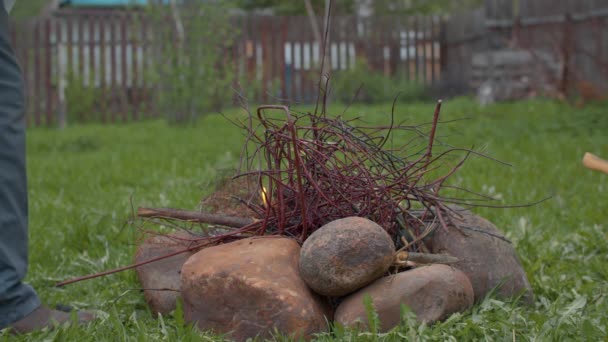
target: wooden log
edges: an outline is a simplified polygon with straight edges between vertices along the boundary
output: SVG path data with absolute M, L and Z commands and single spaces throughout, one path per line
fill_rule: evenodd
M 404 266 L 408 264 L 408 262 L 412 262 L 416 264 L 451 264 L 455 263 L 459 261 L 459 259 L 450 255 L 444 254 L 418 253 L 413 252 L 401 251 L 396 254 L 395 257 L 394 265 L 399 266 Z
M 256 222 L 256 219 L 221 215 L 202 212 L 181 210 L 180 209 L 162 208 L 142 208 L 138 208 L 137 215 L 144 218 L 157 218 L 174 219 L 183 221 L 213 224 L 236 228 L 240 228 Z

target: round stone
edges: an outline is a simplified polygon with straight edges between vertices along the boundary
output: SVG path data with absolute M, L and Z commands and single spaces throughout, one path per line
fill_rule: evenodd
M 343 296 L 355 291 L 381 277 L 386 273 L 393 261 L 395 250 L 395 245 L 386 231 L 373 221 L 359 217 L 348 217 L 327 223 L 316 231 L 304 242 L 300 254 L 299 268 L 301 277 L 313 291 L 326 296 Z

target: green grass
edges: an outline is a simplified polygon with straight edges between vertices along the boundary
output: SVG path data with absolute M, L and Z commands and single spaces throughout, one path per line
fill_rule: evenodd
M 410 315 L 405 315 L 403 325 L 386 335 L 360 333 L 357 340 L 397 340 L 403 337 L 424 340 L 605 340 L 608 332 L 608 176 L 582 168 L 580 160 L 586 150 L 608 157 L 608 106 L 595 105 L 580 109 L 553 102 L 540 100 L 496 105 L 480 108 L 467 98 L 444 101 L 443 119 L 470 118 L 442 125 L 438 133 L 443 140 L 457 146 L 473 146 L 496 158 L 511 163 L 511 168 L 474 156 L 451 182 L 499 198 L 498 205 L 529 203 L 552 194 L 552 199 L 536 206 L 514 209 L 481 209 L 474 210 L 502 228 L 515 245 L 536 295 L 536 302 L 531 308 L 489 298 L 471 310 L 429 327 L 416 324 Z M 59 289 L 51 285 L 58 281 L 123 265 L 132 262 L 136 234 L 133 227 L 127 224 L 132 202 L 134 206 L 165 206 L 194 209 L 202 196 L 211 191 L 218 170 L 236 165 L 243 138 L 241 132 L 218 115 L 209 115 L 193 126 L 183 127 L 168 126 L 160 121 L 120 125 L 91 125 L 73 126 L 63 131 L 51 129 L 31 129 L 28 133 L 31 257 L 28 281 L 36 287 L 44 301 L 51 304 L 70 303 L 79 308 L 99 310 L 101 320 L 89 327 L 72 327 L 15 338 L 22 340 L 133 340 L 140 341 L 221 339 L 210 335 L 203 335 L 183 326 L 180 314 L 154 319 L 147 309 L 134 274 L 130 271 L 72 285 Z M 412 104 L 397 107 L 397 119 L 414 123 L 430 121 L 434 104 Z M 371 122 L 388 123 L 389 104 L 378 106 L 354 106 L 348 112 Z M 337 329 L 334 336 L 322 335 L 321 340 L 352 340 L 354 332 Z M 334 105 L 332 111 L 341 113 L 344 106 Z

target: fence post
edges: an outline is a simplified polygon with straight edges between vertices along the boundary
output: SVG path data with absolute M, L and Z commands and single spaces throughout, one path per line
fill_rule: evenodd
M 53 92 L 52 75 L 52 51 L 51 32 L 52 28 L 51 23 L 51 18 L 47 17 L 45 20 L 44 31 L 45 29 L 44 39 L 45 53 L 44 74 L 45 92 L 44 96 L 45 100 L 44 101 L 46 116 L 46 125 L 51 126 L 53 122 L 54 96 Z
M 567 95 L 569 83 L 570 55 L 572 48 L 572 39 L 571 35 L 572 27 L 572 16 L 568 11 L 564 16 L 563 36 L 561 49 L 563 62 L 559 86 L 559 90 L 563 95 Z
M 41 73 L 42 73 L 40 65 L 40 54 L 38 51 L 34 51 L 34 68 L 32 92 L 30 98 L 34 100 L 34 104 L 33 109 L 35 117 L 35 125 L 40 127 L 41 123 L 41 106 L 40 106 L 42 95 L 41 86 L 42 82 L 40 78 Z M 37 50 L 40 46 L 40 34 L 41 20 L 37 18 L 34 23 L 33 36 L 33 48 Z
M 56 98 L 57 100 L 56 105 L 57 125 L 59 129 L 63 129 L 67 126 L 66 117 L 65 92 L 65 82 L 66 84 L 65 75 L 66 71 L 62 62 L 62 51 L 66 51 L 66 60 L 67 58 L 67 54 L 66 47 L 63 43 L 63 26 L 65 22 L 59 18 L 55 18 L 55 31 L 56 37 L 55 41 L 57 61 L 56 70 Z
M 439 26 L 439 43 L 440 47 L 439 52 L 440 74 L 442 79 L 447 76 L 448 68 L 449 43 L 447 40 L 446 28 L 447 24 L 447 20 L 445 17 L 441 17 Z
M 513 26 L 511 32 L 511 40 L 510 44 L 512 47 L 516 47 L 520 45 L 520 41 L 521 21 L 521 17 L 518 15 L 513 18 Z

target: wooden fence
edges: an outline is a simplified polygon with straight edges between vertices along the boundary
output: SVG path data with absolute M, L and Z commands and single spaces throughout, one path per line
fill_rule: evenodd
M 333 18 L 330 32 L 331 44 L 328 53 L 333 75 L 354 68 L 356 60 L 365 60 L 375 72 L 439 89 L 441 96 L 466 93 L 470 88 L 473 75 L 471 64 L 473 54 L 481 51 L 512 48 L 540 51 L 555 56 L 562 67 L 561 88 L 568 89 L 583 81 L 603 91 L 608 90 L 608 5 L 605 0 L 556 1 L 550 0 L 486 0 L 483 7 L 452 14 L 447 18 L 432 16 L 358 18 L 347 16 Z M 27 120 L 31 126 L 47 125 L 52 126 L 65 122 L 65 112 L 71 113 L 68 121 L 92 119 L 107 122 L 128 121 L 160 115 L 157 105 L 159 87 L 146 76 L 152 66 L 151 59 L 157 49 L 153 35 L 152 21 L 140 12 L 108 10 L 61 10 L 51 16 L 13 24 L 12 38 L 16 53 L 25 74 L 28 97 Z M 260 87 L 251 100 L 259 103 L 276 102 L 280 99 L 305 103 L 313 100 L 319 75 L 320 49 L 314 37 L 307 17 L 241 16 L 232 18 L 233 24 L 240 32 L 232 47 L 231 63 L 239 78 L 258 83 Z
M 150 19 L 136 11 L 62 10 L 53 15 L 26 22 L 14 23 L 12 37 L 17 57 L 25 74 L 28 97 L 28 123 L 33 126 L 46 125 L 52 126 L 65 121 L 66 110 L 74 116 L 67 120 L 82 120 L 93 119 L 105 122 L 127 121 L 159 115 L 155 103 L 157 87 L 146 77 L 154 47 Z M 316 85 L 319 75 L 320 49 L 312 34 L 309 17 L 240 16 L 232 19 L 241 32 L 232 47 L 234 68 L 240 76 L 259 83 L 261 87 L 252 100 L 256 102 L 274 102 L 278 99 L 289 99 L 293 102 L 311 102 L 316 94 Z M 425 85 L 437 84 L 441 78 L 440 40 L 441 24 L 439 17 L 383 18 L 363 19 L 345 16 L 332 18 L 331 43 L 328 53 L 333 74 L 355 67 L 356 59 L 366 60 L 371 69 L 389 76 L 396 76 Z M 93 107 L 96 117 L 87 109 Z
M 519 49 L 551 56 L 561 68 L 561 74 L 556 82 L 562 92 L 580 92 L 581 84 L 594 88 L 596 92 L 608 92 L 608 2 L 601 0 L 556 1 L 552 0 L 486 0 L 484 7 L 455 14 L 445 23 L 446 39 L 443 52 L 445 68 L 442 81 L 453 89 L 465 89 L 470 86 L 472 77 L 471 58 L 477 52 L 501 49 Z

